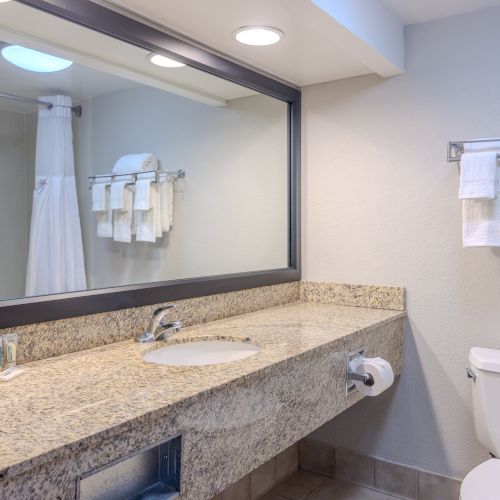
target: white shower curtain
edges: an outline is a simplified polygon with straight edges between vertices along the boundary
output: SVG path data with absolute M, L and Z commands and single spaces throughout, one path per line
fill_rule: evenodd
M 52 109 L 41 108 L 38 114 L 35 169 L 35 179 L 26 283 L 26 296 L 68 292 L 86 289 L 86 281 L 81 231 L 76 189 L 71 114 L 71 98 L 64 96 L 39 97 L 39 99 L 53 104 Z

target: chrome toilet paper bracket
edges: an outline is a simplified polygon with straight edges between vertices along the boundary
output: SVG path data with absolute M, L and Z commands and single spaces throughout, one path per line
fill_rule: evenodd
M 389 362 L 381 357 L 366 357 L 364 346 L 348 353 L 346 357 L 345 373 L 346 395 L 349 395 L 357 390 L 365 396 L 377 396 L 389 388 L 394 382 L 394 372 Z
M 345 371 L 346 389 L 346 395 L 348 395 L 354 391 L 355 391 L 356 387 L 354 381 L 361 381 L 365 383 L 365 376 L 368 376 L 368 374 L 358 374 L 352 371 L 350 364 L 352 360 L 359 357 L 364 356 L 365 351 L 365 347 L 361 347 L 348 353 L 346 357 Z
M 359 374 L 349 370 L 347 374 L 347 379 L 349 380 L 356 381 L 360 381 L 364 383 L 364 385 L 368 386 L 370 387 L 374 385 L 374 380 L 372 375 L 368 373 Z

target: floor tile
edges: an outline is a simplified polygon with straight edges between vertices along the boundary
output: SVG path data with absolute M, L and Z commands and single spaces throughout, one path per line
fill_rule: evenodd
M 400 497 L 406 499 L 417 499 L 417 471 L 408 467 L 376 459 L 375 462 L 375 488 L 388 494 Z
M 263 495 L 264 496 L 259 497 L 259 500 L 288 500 L 284 497 L 283 497 L 271 492 L 269 492 Z
M 234 483 L 221 493 L 222 500 L 251 500 L 251 488 L 250 475 L 247 475 L 235 483 Z
M 459 480 L 420 471 L 418 474 L 419 485 L 418 496 L 419 500 L 455 500 L 459 498 L 461 482 Z
M 329 476 L 333 475 L 334 454 L 332 447 L 326 444 L 307 439 L 304 439 L 299 442 L 299 467 L 304 470 Z
M 301 500 L 323 482 L 329 478 L 310 472 L 299 470 L 291 475 L 272 489 L 271 492 L 291 500 Z
M 276 483 L 275 466 L 275 462 L 274 458 L 273 458 L 256 469 L 250 474 L 251 478 L 251 491 L 252 499 L 257 498 L 261 496 L 270 489 Z
M 335 478 L 349 481 L 372 487 L 374 486 L 374 458 L 363 456 L 349 451 L 337 448 L 335 451 Z
M 352 483 L 336 480 L 328 479 L 309 494 L 306 498 L 306 500 L 386 500 L 389 498 L 387 494 L 378 492 Z
M 278 479 L 283 478 L 288 475 L 292 472 L 296 470 L 298 466 L 298 443 L 295 444 L 286 449 L 275 457 L 276 477 Z

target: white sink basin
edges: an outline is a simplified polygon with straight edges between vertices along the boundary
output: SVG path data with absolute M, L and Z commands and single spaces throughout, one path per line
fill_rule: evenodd
M 147 352 L 143 357 L 145 362 L 150 363 L 174 366 L 199 366 L 225 363 L 243 359 L 260 352 L 260 348 L 254 345 L 245 342 L 222 340 L 214 340 L 212 341 L 200 341 L 181 343 L 175 344 Z

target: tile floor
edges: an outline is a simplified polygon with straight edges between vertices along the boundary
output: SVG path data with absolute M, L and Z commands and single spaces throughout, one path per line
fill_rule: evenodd
M 260 500 L 369 500 L 395 500 L 398 498 L 363 487 L 342 480 L 329 478 L 315 473 L 299 470 L 291 475 L 274 487 L 271 491 L 260 497 Z

